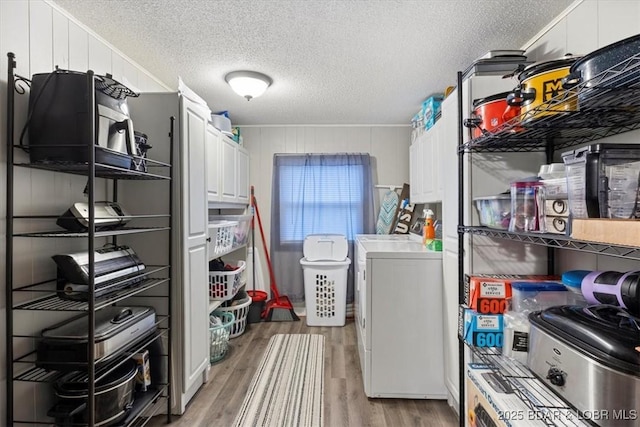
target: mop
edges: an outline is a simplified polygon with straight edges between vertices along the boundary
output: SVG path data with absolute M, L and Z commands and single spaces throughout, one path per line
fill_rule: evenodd
M 252 203 L 255 211 L 255 217 L 257 218 L 264 252 L 268 267 L 270 276 L 270 288 L 272 298 L 266 302 L 266 305 L 261 317 L 267 321 L 300 321 L 294 310 L 293 306 L 288 297 L 284 295 L 280 295 L 278 291 L 274 273 L 267 248 L 262 224 L 256 199 L 252 187 L 251 190 Z

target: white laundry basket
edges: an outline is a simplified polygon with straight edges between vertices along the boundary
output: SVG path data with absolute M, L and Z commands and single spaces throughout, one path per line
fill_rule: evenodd
M 305 291 L 306 321 L 308 326 L 344 326 L 346 318 L 346 303 L 347 273 L 351 261 L 348 257 L 343 261 L 307 261 L 305 257 L 300 260 L 303 269 Z

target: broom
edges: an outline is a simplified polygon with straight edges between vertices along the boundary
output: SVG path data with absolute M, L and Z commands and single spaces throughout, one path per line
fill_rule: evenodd
M 252 185 L 251 190 L 251 199 L 255 212 L 255 217 L 257 218 L 263 247 L 270 275 L 270 287 L 272 298 L 266 302 L 266 306 L 261 316 L 266 321 L 298 321 L 300 320 L 293 308 L 292 304 L 287 296 L 279 294 L 272 266 L 267 248 L 262 224 L 256 199 L 254 195 L 254 188 Z

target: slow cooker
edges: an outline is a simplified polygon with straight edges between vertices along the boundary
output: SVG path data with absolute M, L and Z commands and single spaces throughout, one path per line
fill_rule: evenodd
M 635 83 L 628 73 L 620 73 L 619 70 L 624 69 L 634 63 L 633 57 L 640 51 L 640 34 L 638 34 L 598 49 L 584 56 L 571 65 L 569 73 L 563 81 L 563 88 L 567 90 L 579 85 L 578 94 L 579 108 L 610 107 L 618 108 L 629 104 L 629 97 L 634 95 L 631 86 Z
M 464 121 L 464 125 L 472 129 L 472 138 L 478 138 L 487 133 L 493 131 L 504 124 L 520 115 L 520 107 L 516 105 L 512 106 L 507 104 L 507 98 L 510 92 L 503 92 L 473 101 L 473 111 L 470 118 Z
M 583 414 L 603 414 L 606 410 L 609 416 L 596 422 L 603 427 L 640 426 L 640 417 L 637 412 L 640 399 L 640 320 L 619 307 L 607 305 L 599 305 L 586 307 L 565 305 L 531 313 L 529 317 L 531 325 L 527 365 L 550 389 Z
M 520 118 L 522 122 L 529 122 L 550 116 L 577 110 L 577 99 L 576 95 L 560 96 L 564 94 L 562 83 L 563 79 L 569 74 L 570 67 L 579 58 L 567 56 L 561 59 L 535 63 L 524 69 L 518 76 L 519 84 L 517 88 L 508 95 L 507 101 L 510 106 L 520 106 Z

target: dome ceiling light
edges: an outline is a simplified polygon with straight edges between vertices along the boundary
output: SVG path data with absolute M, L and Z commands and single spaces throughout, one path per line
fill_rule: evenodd
M 248 101 L 263 94 L 272 83 L 272 79 L 266 75 L 258 72 L 250 71 L 236 71 L 228 73 L 225 77 L 226 81 L 237 94 L 246 98 Z

